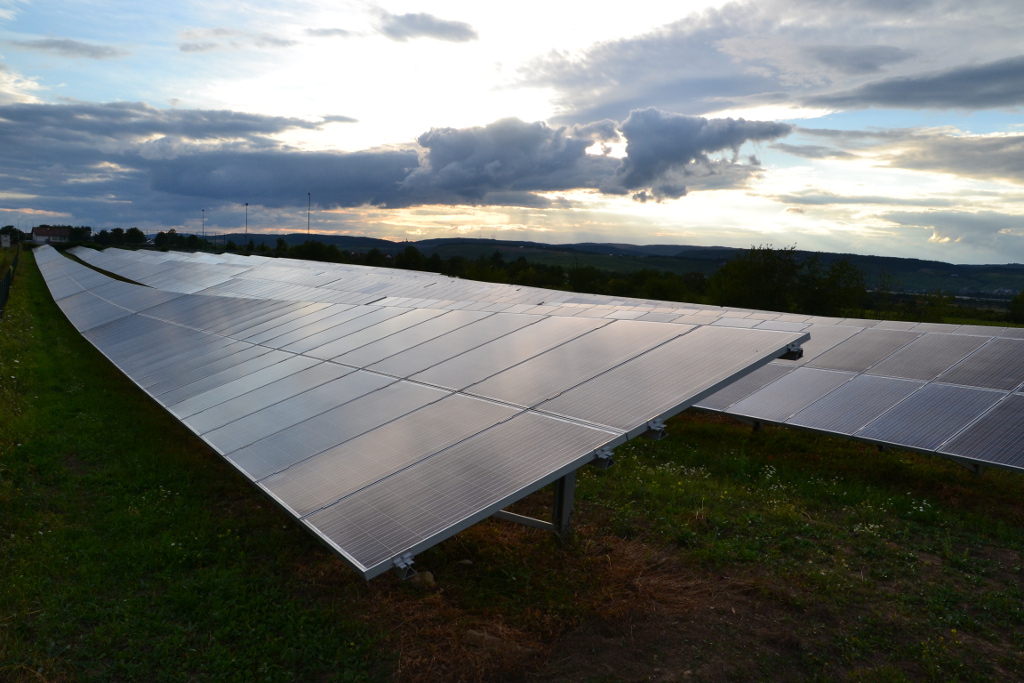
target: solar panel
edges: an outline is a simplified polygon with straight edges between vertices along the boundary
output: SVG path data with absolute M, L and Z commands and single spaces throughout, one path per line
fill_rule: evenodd
M 931 333 L 922 336 L 908 344 L 870 369 L 867 374 L 923 380 L 931 380 L 948 369 L 986 342 L 983 337 Z
M 793 371 L 793 367 L 788 367 L 782 364 L 770 363 L 735 381 L 699 402 L 696 407 L 712 410 L 724 411 L 734 404 Z
M 853 379 L 854 374 L 801 367 L 773 382 L 754 394 L 732 405 L 729 409 L 730 414 L 772 422 L 783 422 L 841 385 Z
M 779 335 L 784 339 L 788 333 L 705 326 L 697 328 L 538 405 L 539 410 L 629 432 L 639 426 L 679 411 L 679 396 L 689 396 L 689 404 L 717 390 L 740 375 L 764 364 L 778 355 L 778 346 L 768 341 L 763 335 Z
M 629 360 L 691 329 L 685 326 L 652 325 L 642 322 L 616 321 L 582 335 L 561 345 L 493 375 L 465 389 L 472 394 L 526 407 L 532 407 Z
M 942 452 L 957 456 L 1019 468 L 1024 466 L 1024 435 L 1021 428 L 1024 423 L 1024 394 L 1013 394 L 1006 397 L 995 407 L 949 443 L 941 448 Z
M 243 417 L 215 430 L 203 433 L 203 438 L 223 454 L 229 454 L 237 449 L 359 397 L 389 384 L 395 380 L 376 374 L 353 370 L 339 378 L 306 391 Z
M 1004 395 L 999 392 L 933 383 L 926 386 L 857 432 L 858 437 L 920 450 L 935 450 L 994 405 Z
M 544 486 L 586 463 L 594 450 L 614 440 L 617 435 L 589 427 L 564 422 L 531 413 L 523 413 L 462 442 L 426 458 L 382 481 L 359 496 L 348 496 L 304 518 L 305 523 L 371 577 L 388 569 L 392 558 L 404 551 L 417 553 L 489 516 L 495 504 L 501 508 Z
M 918 337 L 919 333 L 907 331 L 865 329 L 843 343 L 822 354 L 807 364 L 808 367 L 851 372 L 863 372 Z
M 1020 386 L 1024 380 L 1024 341 L 1019 340 L 998 338 L 989 340 L 984 346 L 938 378 L 941 382 L 986 388 L 1013 390 Z
M 377 427 L 448 396 L 448 392 L 434 388 L 406 382 L 397 382 L 362 396 L 340 406 L 273 434 L 227 455 L 232 461 L 242 466 L 253 479 L 261 479 L 292 465 L 345 442 Z
M 427 547 L 595 458 L 598 449 L 619 443 L 693 403 L 749 419 L 782 423 L 1015 468 L 1013 450 L 1024 437 L 1024 421 L 1012 421 L 1018 400 L 1009 394 L 1024 382 L 1018 334 L 1010 329 L 807 316 L 570 293 L 453 279 L 430 273 L 250 257 L 82 250 L 82 258 L 154 288 L 115 282 L 43 248 L 37 259 L 60 305 L 96 346 L 244 473 L 262 486 L 368 577 L 388 569 L 401 555 Z M 773 360 L 791 343 L 804 339 L 803 360 Z
M 517 330 L 439 363 L 422 372 L 412 375 L 411 379 L 454 389 L 462 389 L 574 339 L 611 323 L 603 320 L 549 317 L 539 320 L 536 324 Z
M 509 419 L 519 411 L 510 407 L 474 398 L 453 394 L 427 406 L 261 480 L 260 484 L 290 509 L 303 516 L 353 493 L 496 424 Z
M 838 387 L 796 414 L 786 422 L 793 425 L 807 427 L 849 436 L 923 386 L 923 382 L 868 375 L 861 375 Z

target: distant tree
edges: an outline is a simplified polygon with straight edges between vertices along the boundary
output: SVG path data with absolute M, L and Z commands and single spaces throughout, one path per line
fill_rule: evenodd
M 415 246 L 409 245 L 400 253 L 395 257 L 395 266 L 399 268 L 413 270 L 424 270 L 426 266 L 426 260 L 424 256 Z
M 90 241 L 92 236 L 92 228 L 88 226 L 80 226 L 76 227 L 68 226 L 52 226 L 55 227 L 64 227 L 68 228 L 69 234 L 69 242 L 82 243 Z
M 286 256 L 288 253 L 288 245 L 284 238 L 278 237 L 276 242 L 276 246 L 274 250 L 274 255 L 280 257 Z
M 123 245 L 125 242 L 125 231 L 122 227 L 117 227 L 110 230 L 111 239 L 111 243 L 115 245 Z
M 229 239 L 224 249 L 229 252 L 238 252 L 238 246 L 233 239 Z
M 0 228 L 0 235 L 7 235 L 11 237 L 12 244 L 22 241 L 22 232 L 13 225 L 7 225 Z
M 729 261 L 708 280 L 707 295 L 711 303 L 724 306 L 819 315 L 840 315 L 863 310 L 867 295 L 864 274 L 847 259 L 840 259 L 825 267 L 816 255 L 800 256 L 794 247 L 775 249 L 769 245 L 754 247 Z
M 443 258 L 435 251 L 426 261 L 425 266 L 425 270 L 437 273 L 441 273 L 444 266 Z
M 246 246 L 246 251 L 251 254 L 255 251 L 256 247 L 254 240 L 250 238 Z
M 384 266 L 389 265 L 385 256 L 378 248 L 372 248 L 367 252 L 366 259 L 366 265 L 375 266 Z
M 200 245 L 200 240 L 198 236 L 194 234 L 189 234 L 185 240 L 185 247 L 190 250 L 195 250 L 199 249 Z
M 708 281 L 708 297 L 716 305 L 786 312 L 792 310 L 796 291 L 800 284 L 800 265 L 797 259 L 795 246 L 776 250 L 769 245 L 755 247 L 735 257 L 720 268 Z
M 126 244 L 145 244 L 147 240 L 145 233 L 137 227 L 132 227 L 125 231 L 124 240 Z
M 294 246 L 289 249 L 287 255 L 290 258 L 324 262 L 341 263 L 347 262 L 345 254 L 338 249 L 336 245 L 328 245 L 322 242 L 315 240 L 309 240 L 299 245 Z
M 111 235 L 109 231 L 105 229 L 101 229 L 94 237 L 94 241 L 101 246 L 106 246 L 112 243 Z
M 1024 323 L 1024 290 L 1023 290 L 1010 300 L 1009 317 L 1011 322 L 1020 323 Z

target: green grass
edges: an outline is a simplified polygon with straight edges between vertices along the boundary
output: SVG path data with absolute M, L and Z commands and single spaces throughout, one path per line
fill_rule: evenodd
M 326 552 L 261 498 L 233 471 L 132 385 L 81 338 L 54 307 L 34 265 L 26 258 L 19 269 L 15 294 L 0 326 L 0 599 L 0 680 L 47 680 L 366 680 L 374 663 L 371 635 L 336 596 L 323 596 L 293 571 L 294 566 Z
M 432 571 L 437 584 L 402 583 L 387 575 L 366 584 L 102 358 L 62 317 L 26 252 L 0 337 L 0 681 L 215 680 L 583 681 L 694 680 L 892 681 L 1007 680 L 1024 678 L 1024 476 L 991 469 L 979 477 L 947 461 L 779 427 L 756 432 L 734 421 L 691 411 L 670 422 L 670 437 L 660 442 L 636 440 L 617 449 L 615 466 L 606 471 L 586 468 L 579 474 L 574 538 L 563 546 L 541 531 L 495 521 L 483 522 L 417 557 L 417 568 Z M 541 491 L 515 506 L 523 514 L 545 515 L 551 492 Z

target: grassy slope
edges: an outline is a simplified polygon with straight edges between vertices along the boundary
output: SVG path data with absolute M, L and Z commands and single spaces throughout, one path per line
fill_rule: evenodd
M 639 440 L 620 448 L 610 471 L 581 471 L 574 540 L 562 547 L 541 531 L 486 521 L 416 558 L 418 567 L 433 571 L 437 584 L 401 583 L 386 575 L 366 585 L 109 365 L 62 320 L 29 257 L 22 263 L 9 316 L 0 324 L 0 664 L 0 680 L 358 680 L 376 672 L 399 681 L 470 680 L 618 681 L 661 680 L 1005 680 L 1024 677 L 1024 477 L 995 470 L 978 477 L 944 461 L 781 428 L 755 433 L 735 421 L 690 412 L 671 422 L 671 437 L 658 443 Z M 520 512 L 543 515 L 551 492 L 541 492 L 515 506 Z
M 134 386 L 80 337 L 55 307 L 30 257 L 20 264 L 15 293 L 0 330 L 0 577 L 0 679 L 42 680 L 180 680 L 191 676 L 244 680 L 295 680 L 329 674 L 341 680 L 359 679 L 368 669 L 369 638 L 341 601 L 326 601 L 293 571 L 296 563 L 308 563 L 326 552 L 256 493 L 230 468 Z

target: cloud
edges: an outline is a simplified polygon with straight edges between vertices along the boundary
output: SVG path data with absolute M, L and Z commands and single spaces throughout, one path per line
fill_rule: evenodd
M 778 201 L 791 204 L 815 206 L 856 205 L 886 205 L 940 207 L 949 207 L 955 204 L 954 200 L 934 198 L 913 199 L 875 195 L 843 195 L 816 189 L 811 189 L 788 194 L 777 195 L 772 197 Z
M 193 52 L 198 53 L 213 51 L 222 47 L 219 43 L 208 41 L 192 41 L 179 44 L 179 50 L 183 52 L 189 53 Z
M 734 165 L 741 146 L 747 142 L 757 142 L 777 139 L 791 132 L 794 127 L 782 123 L 725 119 L 708 119 L 665 112 L 652 108 L 633 111 L 619 127 L 627 141 L 626 155 L 612 180 L 602 188 L 607 192 L 651 189 L 655 198 L 677 198 L 687 193 L 683 182 L 688 176 L 709 177 L 723 174 L 724 170 Z M 733 159 L 725 164 L 710 159 L 709 154 L 721 151 L 731 151 Z
M 774 143 L 771 148 L 796 156 L 811 159 L 850 159 L 855 158 L 855 155 L 839 149 L 818 145 L 796 145 L 784 143 Z
M 386 207 L 406 204 L 398 186 L 418 162 L 416 150 L 345 153 L 288 151 L 276 150 L 245 152 L 224 150 L 157 160 L 133 159 L 134 165 L 148 172 L 153 190 L 174 195 L 235 202 L 251 198 L 263 206 L 281 207 L 305 204 L 307 191 L 319 207 L 352 207 L 371 205 Z
M 184 41 L 179 44 L 179 50 L 188 53 L 194 52 L 199 53 L 227 49 L 244 49 L 248 47 L 267 48 L 284 48 L 298 45 L 299 41 L 274 35 L 269 33 L 256 33 L 220 27 L 205 29 L 196 29 L 185 31 L 181 34 Z
M 312 37 L 321 38 L 342 38 L 351 36 L 353 32 L 339 28 L 306 28 L 305 34 Z
M 947 0 L 884 2 L 801 0 L 738 0 L 688 16 L 641 35 L 597 43 L 576 52 L 552 51 L 523 65 L 515 85 L 553 89 L 560 109 L 558 123 L 583 123 L 602 118 L 621 120 L 629 110 L 650 106 L 690 114 L 707 115 L 711 112 L 769 104 L 832 108 L 872 106 L 877 101 L 900 107 L 947 107 L 980 108 L 1018 102 L 1021 80 L 1016 67 L 1024 16 L 1007 0 L 978 0 L 967 18 L 961 4 Z M 872 84 L 864 81 L 884 73 L 889 77 Z M 905 79 L 911 90 L 900 94 L 900 79 Z
M 890 166 L 907 169 L 942 173 L 989 180 L 1001 180 L 1024 185 L 1024 135 L 996 135 L 984 136 L 962 135 L 939 132 L 921 132 L 906 136 L 900 141 L 879 144 L 876 150 L 877 155 Z
M 636 112 L 620 125 L 602 121 L 579 128 L 588 134 L 577 136 L 571 128 L 507 118 L 478 128 L 435 128 L 419 136 L 415 145 L 350 152 L 296 150 L 277 138 L 281 133 L 297 129 L 314 130 L 349 117 L 328 115 L 317 121 L 210 110 L 157 109 L 141 103 L 79 104 L 60 105 L 14 104 L 0 107 L 0 142 L 8 169 L 4 187 L 25 206 L 82 215 L 125 216 L 139 224 L 141 215 L 190 216 L 197 204 L 209 208 L 246 203 L 285 210 L 305 204 L 307 191 L 317 206 L 328 208 L 379 207 L 387 209 L 420 206 L 501 206 L 533 208 L 564 206 L 565 200 L 547 197 L 545 193 L 575 191 L 634 193 L 638 199 L 662 200 L 682 196 L 690 189 L 741 188 L 751 175 L 762 171 L 755 157 L 739 160 L 738 151 L 744 143 L 784 134 L 790 127 L 766 122 L 694 119 L 652 110 Z M 615 134 L 627 139 L 627 157 L 587 154 L 595 138 Z M 711 159 L 709 153 L 726 150 L 728 158 Z
M 35 94 L 42 88 L 35 79 L 25 77 L 4 64 L 0 62 L 0 106 L 18 103 L 30 103 L 39 101 Z
M 851 108 L 877 107 L 921 109 L 961 109 L 974 110 L 1013 107 L 1024 103 L 1024 55 L 978 65 L 964 66 L 929 73 L 875 81 L 845 92 L 809 98 L 807 103 L 813 106 Z
M 993 211 L 966 212 L 962 211 L 927 211 L 923 212 L 892 212 L 883 214 L 883 218 L 899 225 L 929 229 L 932 231 L 931 241 L 942 243 L 960 243 L 977 247 L 999 248 L 1002 244 L 1018 251 L 1024 243 L 1024 216 L 1007 214 Z
M 846 74 L 867 74 L 880 72 L 885 67 L 910 59 L 914 53 L 892 46 L 854 46 L 832 45 L 815 45 L 802 48 L 804 53 L 812 59 L 823 65 Z
M 359 121 L 354 118 L 346 116 L 340 115 L 328 115 L 321 118 L 324 123 L 355 123 Z
M 592 142 L 588 139 L 571 137 L 564 128 L 552 128 L 541 122 L 529 123 L 516 119 L 504 119 L 486 126 L 460 129 L 448 128 L 433 129 L 416 139 L 424 152 L 421 164 L 402 184 L 402 188 L 414 195 L 426 193 L 455 196 L 465 201 L 481 200 L 489 192 L 510 190 L 542 191 L 597 187 L 601 179 L 613 171 L 617 161 L 612 159 L 589 158 L 585 151 Z
M 382 34 L 395 41 L 404 42 L 410 39 L 421 38 L 430 38 L 450 42 L 467 42 L 479 39 L 475 29 L 467 23 L 441 19 L 427 13 L 411 13 L 396 15 L 381 11 L 379 29 Z
M 99 60 L 117 58 L 128 55 L 128 52 L 109 46 L 91 44 L 71 39 L 38 39 L 25 41 L 10 41 L 10 44 L 23 49 L 51 52 L 60 56 L 71 58 L 82 58 Z

